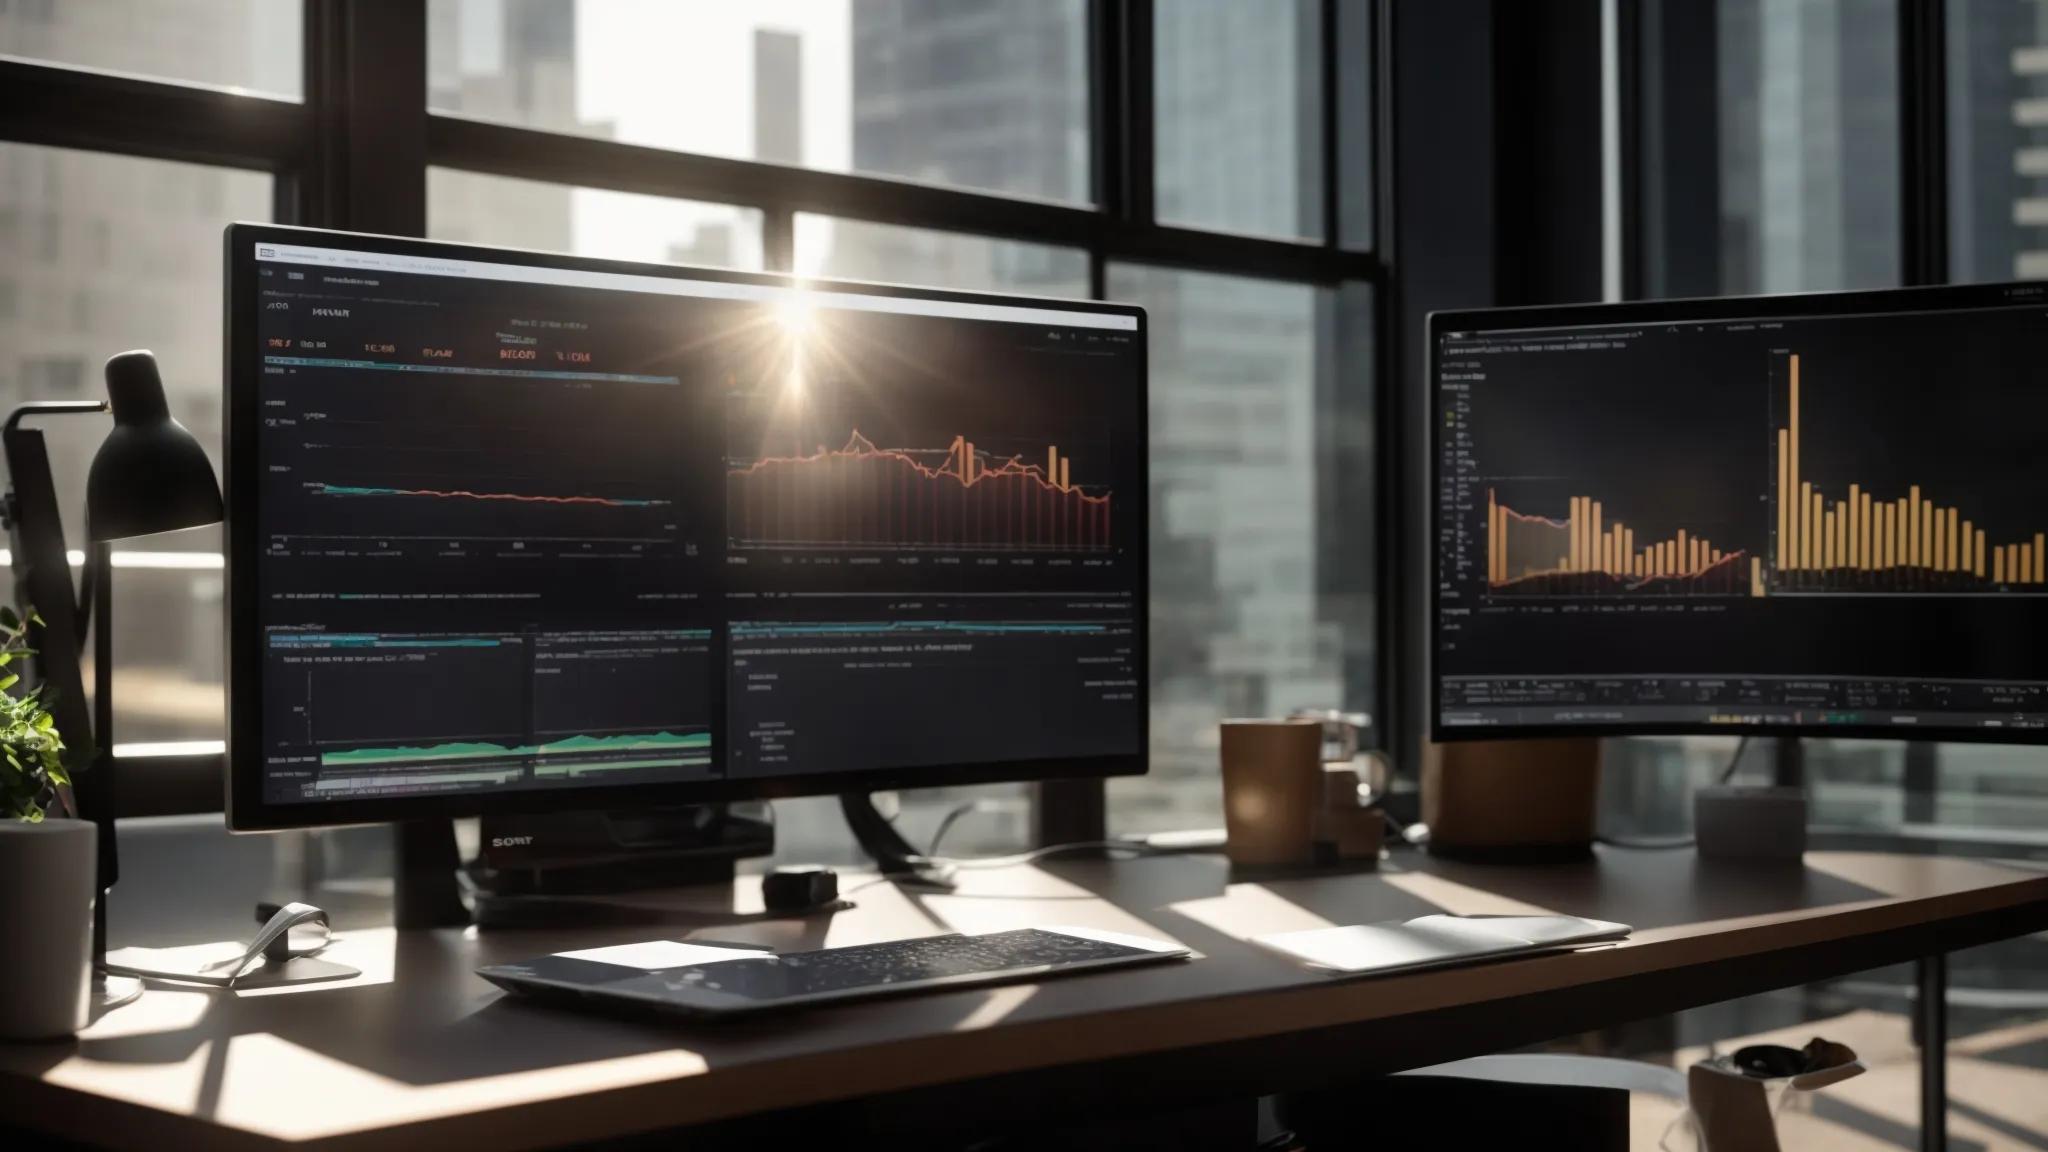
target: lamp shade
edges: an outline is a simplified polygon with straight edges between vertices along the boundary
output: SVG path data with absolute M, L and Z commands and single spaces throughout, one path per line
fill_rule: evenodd
M 169 412 L 156 360 L 150 351 L 140 350 L 118 354 L 107 361 L 105 372 L 114 425 L 92 461 L 87 486 L 87 533 L 94 542 L 118 540 L 219 522 L 223 517 L 223 501 L 213 469 L 200 444 Z

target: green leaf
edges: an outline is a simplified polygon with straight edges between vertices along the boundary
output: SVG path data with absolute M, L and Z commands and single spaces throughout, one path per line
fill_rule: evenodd
M 19 682 L 20 678 L 19 674 L 8 674 L 0 678 L 0 691 L 4 691 Z

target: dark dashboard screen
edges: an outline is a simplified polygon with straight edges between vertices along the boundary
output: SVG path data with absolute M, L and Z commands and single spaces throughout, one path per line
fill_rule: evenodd
M 1143 740 L 1144 332 L 1136 310 L 891 294 L 879 290 L 575 270 L 482 250 L 459 260 L 307 244 L 255 242 L 257 341 L 256 621 L 260 632 L 262 801 L 270 805 L 595 786 L 833 778 L 889 770 L 1139 757 Z
M 1445 734 L 1551 729 L 1624 731 L 1725 727 L 2031 741 L 2048 734 L 2048 658 L 2037 640 L 2048 626 L 2048 487 L 2036 462 L 2048 404 L 2048 298 L 2042 285 L 1989 285 L 1899 292 L 1474 313 L 1438 319 L 1432 329 L 1436 402 L 1436 725 Z

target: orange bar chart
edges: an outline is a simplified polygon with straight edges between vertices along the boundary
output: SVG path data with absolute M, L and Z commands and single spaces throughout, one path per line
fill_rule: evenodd
M 1610 514 L 1606 502 L 1588 495 L 1567 497 L 1562 517 L 1526 514 L 1505 504 L 1497 490 L 1487 490 L 1487 580 L 1490 588 L 1506 594 L 1596 595 L 1600 594 L 1763 595 L 1762 566 L 1744 550 L 1718 548 L 1711 539 L 1683 528 L 1664 539 L 1640 540 L 1635 528 Z
M 1955 593 L 1991 591 L 2029 591 L 2048 583 L 2048 532 L 2031 532 L 1998 544 L 1980 518 L 1932 486 L 1909 482 L 1889 484 L 1848 483 L 1845 492 L 1813 477 L 1802 462 L 1801 443 L 1807 424 L 1815 424 L 1815 411 L 1805 402 L 1800 354 L 1787 355 L 1784 375 L 1788 392 L 1784 426 L 1774 429 L 1776 448 L 1775 538 L 1771 550 L 1770 592 L 1777 593 Z

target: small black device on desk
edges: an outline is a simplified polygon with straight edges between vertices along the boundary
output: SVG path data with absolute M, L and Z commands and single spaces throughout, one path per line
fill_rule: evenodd
M 1189 950 L 1171 942 L 1087 928 L 1063 927 L 970 935 L 954 934 L 778 955 L 669 941 L 544 956 L 524 962 L 480 967 L 477 974 L 509 991 L 546 1000 L 701 1017 L 723 1017 L 956 986 L 1000 983 L 1075 972 L 1188 958 Z

